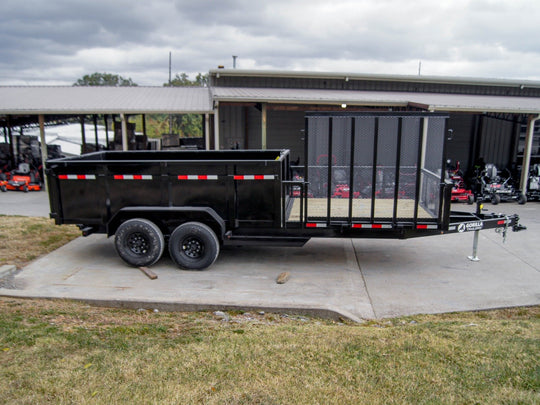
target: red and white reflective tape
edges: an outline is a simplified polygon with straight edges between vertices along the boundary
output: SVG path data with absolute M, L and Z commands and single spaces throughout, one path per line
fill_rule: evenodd
M 438 229 L 438 225 L 434 224 L 418 224 L 417 227 L 417 229 Z
M 327 227 L 326 223 L 306 223 L 306 227 L 309 228 L 325 228 Z
M 94 175 L 80 174 L 61 174 L 63 175 L 58 175 L 58 179 L 63 180 L 95 180 L 96 176 Z
M 391 229 L 393 228 L 392 224 L 382 224 L 354 223 L 353 225 L 352 223 L 352 228 L 359 229 Z
M 273 180 L 275 179 L 275 175 L 234 175 L 234 180 Z
M 218 176 L 216 175 L 178 175 L 178 180 L 218 180 Z
M 152 175 L 114 175 L 114 180 L 152 180 Z

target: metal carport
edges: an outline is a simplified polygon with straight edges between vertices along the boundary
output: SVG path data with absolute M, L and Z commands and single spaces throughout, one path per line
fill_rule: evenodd
M 123 149 L 127 151 L 127 136 L 126 115 L 159 113 L 164 114 L 200 114 L 205 116 L 205 133 L 207 147 L 209 143 L 209 133 L 210 129 L 209 118 L 213 111 L 209 89 L 204 87 L 141 87 L 137 86 L 129 87 L 75 86 L 6 86 L 0 88 L 0 122 L 4 127 L 11 126 L 17 122 L 36 122 L 36 117 L 40 125 L 41 151 L 43 164 L 45 163 L 47 154 L 44 127 L 46 119 L 61 116 L 101 114 L 120 115 L 122 122 L 122 141 Z

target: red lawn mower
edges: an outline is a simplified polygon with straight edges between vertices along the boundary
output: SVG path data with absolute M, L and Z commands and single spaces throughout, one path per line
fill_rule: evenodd
M 40 191 L 42 187 L 38 170 L 31 170 L 29 163 L 20 163 L 18 169 L 11 172 L 11 177 L 7 181 L 5 185 L 6 190 L 22 191 L 26 192 L 31 191 Z M 2 191 L 5 191 L 3 187 L 2 186 Z
M 470 205 L 474 203 L 475 199 L 474 195 L 471 190 L 467 189 L 463 177 L 463 175 L 460 169 L 460 162 L 458 160 L 455 168 L 450 166 L 447 167 L 447 172 L 448 178 L 452 181 L 453 185 L 451 196 L 451 202 L 465 202 Z M 450 165 L 450 159 L 447 164 Z

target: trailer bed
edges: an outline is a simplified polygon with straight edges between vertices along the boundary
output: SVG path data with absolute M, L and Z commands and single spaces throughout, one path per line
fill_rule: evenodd
M 328 203 L 326 198 L 309 198 L 307 201 L 307 218 L 327 218 Z M 352 199 L 352 215 L 353 219 L 371 218 L 372 204 L 372 199 Z M 375 199 L 375 206 L 374 217 L 379 219 L 386 218 L 393 218 L 394 204 L 394 199 Z M 349 199 L 331 199 L 331 211 L 330 219 L 341 219 L 349 217 Z M 397 218 L 412 218 L 416 201 L 407 199 L 399 199 L 397 206 Z M 301 220 L 300 213 L 300 207 L 302 203 L 300 198 L 294 198 L 291 203 L 291 207 L 288 213 L 287 221 L 292 222 L 298 222 Z M 430 219 L 434 217 L 420 205 L 418 208 L 417 218 L 422 219 Z

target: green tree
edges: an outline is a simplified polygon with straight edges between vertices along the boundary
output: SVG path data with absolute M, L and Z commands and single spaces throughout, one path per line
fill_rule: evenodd
M 191 80 L 187 74 L 185 73 L 178 74 L 178 72 L 172 80 L 171 78 L 171 83 L 164 83 L 164 86 L 169 87 L 169 86 L 174 87 L 180 87 L 195 86 L 206 87 L 208 83 L 208 74 L 204 74 L 198 73 L 195 80 Z
M 77 86 L 112 86 L 116 87 L 121 86 L 137 86 L 137 84 L 133 82 L 131 78 L 126 79 L 121 76 L 115 74 L 105 73 L 99 73 L 97 72 L 90 75 L 86 75 L 79 79 L 72 85 Z
M 178 114 L 171 119 L 172 125 L 171 130 L 175 133 L 179 133 L 182 138 L 203 137 L 203 124 L 200 115 L 194 114 Z M 170 83 L 164 83 L 164 87 L 187 87 L 191 86 L 200 87 L 206 87 L 208 84 L 208 74 L 204 74 L 198 73 L 193 81 L 192 81 L 186 73 L 177 73 Z

